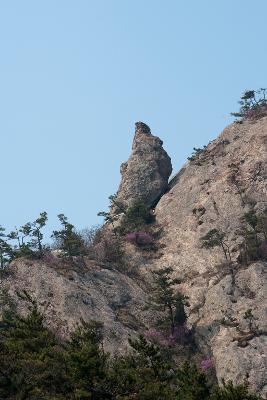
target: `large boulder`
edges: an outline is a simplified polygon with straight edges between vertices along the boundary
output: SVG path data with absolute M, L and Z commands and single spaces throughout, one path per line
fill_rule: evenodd
M 168 180 L 172 171 L 171 159 L 163 148 L 163 141 L 157 137 L 152 135 L 149 127 L 145 124 L 141 122 L 137 122 L 132 148 L 132 152 L 127 162 L 122 163 L 120 171 L 121 171 L 122 178 L 117 195 L 117 200 L 129 205 L 137 200 L 143 200 L 147 206 L 152 206 L 157 202 L 168 186 Z

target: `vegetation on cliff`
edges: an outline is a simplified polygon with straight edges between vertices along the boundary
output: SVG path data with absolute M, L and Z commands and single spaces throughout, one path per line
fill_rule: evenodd
M 14 400 L 68 400 L 103 400 L 107 399 L 122 400 L 227 400 L 260 400 L 260 397 L 249 393 L 246 384 L 234 386 L 230 383 L 220 388 L 209 381 L 208 368 L 203 364 L 201 369 L 192 364 L 186 363 L 177 367 L 167 353 L 162 351 L 160 347 L 147 340 L 144 336 L 129 340 L 131 351 L 124 355 L 113 359 L 103 350 L 102 341 L 101 323 L 97 322 L 86 323 L 82 321 L 68 341 L 62 341 L 44 325 L 44 317 L 39 311 L 35 301 L 25 292 L 19 295 L 29 304 L 29 313 L 25 316 L 19 316 L 11 305 L 6 306 L 0 326 L 0 398 Z

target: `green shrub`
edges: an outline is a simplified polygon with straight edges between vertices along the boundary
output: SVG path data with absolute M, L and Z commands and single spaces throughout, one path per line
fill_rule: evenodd
M 82 320 L 67 342 L 56 337 L 44 324 L 44 317 L 40 312 L 35 301 L 25 291 L 20 296 L 21 300 L 27 302 L 29 310 L 27 316 L 19 316 L 13 307 L 5 308 L 0 325 L 0 398 L 10 400 L 142 400 L 261 400 L 259 396 L 249 393 L 246 384 L 234 386 L 231 382 L 220 388 L 215 385 L 211 386 L 208 382 L 207 375 L 193 364 L 187 363 L 177 367 L 173 361 L 170 354 L 163 351 L 161 347 L 152 343 L 141 335 L 137 338 L 129 340 L 131 348 L 129 352 L 112 359 L 103 349 L 102 323 L 96 321 L 86 322 Z M 5 296 L 5 305 L 10 302 Z
M 118 230 L 119 234 L 123 235 L 135 231 L 141 231 L 146 230 L 147 225 L 153 222 L 155 218 L 152 214 L 149 207 L 141 200 L 136 200 L 132 205 L 127 208 L 120 222 Z
M 210 400 L 261 400 L 261 397 L 258 396 L 254 394 L 249 393 L 248 388 L 246 384 L 243 384 L 235 386 L 231 382 L 227 384 L 225 384 L 221 387 L 216 387 L 210 397 Z
M 267 259 L 267 250 L 266 252 L 267 244 L 267 211 L 261 214 L 257 214 L 254 210 L 250 210 L 249 212 L 245 213 L 242 219 L 243 227 L 240 233 L 243 237 L 243 242 L 241 248 L 239 259 L 240 263 L 247 263 L 263 259 L 263 260 Z
M 239 102 L 240 108 L 238 112 L 231 113 L 232 116 L 239 118 L 242 120 L 255 120 L 267 115 L 267 104 L 266 93 L 267 89 L 262 88 L 256 91 L 254 90 L 249 90 L 245 91 L 241 98 Z
M 83 239 L 81 235 L 74 229 L 74 225 L 68 222 L 67 217 L 63 214 L 59 214 L 58 217 L 62 227 L 62 229 L 57 231 L 53 231 L 52 237 L 56 242 L 57 248 L 63 251 L 63 255 L 72 261 L 74 256 L 81 256 L 86 255 L 87 251 L 86 252 L 86 247 Z

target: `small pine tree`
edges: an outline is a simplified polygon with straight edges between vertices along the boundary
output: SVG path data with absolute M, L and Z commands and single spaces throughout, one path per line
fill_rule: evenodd
M 202 247 L 207 249 L 212 248 L 219 246 L 220 246 L 223 252 L 226 261 L 231 261 L 231 257 L 228 245 L 226 241 L 225 240 L 225 233 L 215 228 L 210 230 L 207 234 L 200 238 L 202 242 Z
M 216 386 L 211 396 L 210 395 L 210 400 L 263 400 L 261 397 L 254 394 L 249 393 L 248 389 L 248 385 L 246 383 L 235 386 L 234 386 L 232 382 L 225 384 L 221 387 Z
M 31 240 L 30 246 L 38 252 L 39 257 L 43 256 L 44 247 L 42 242 L 43 240 L 43 235 L 42 230 L 45 226 L 48 218 L 46 212 L 42 212 L 39 216 L 34 222 L 30 224 L 30 234 L 32 239 Z
M 29 311 L 28 315 L 24 317 L 20 316 L 10 309 L 4 311 L 3 317 L 0 326 L 0 398 L 3 399 L 31 400 L 42 399 L 65 399 L 71 388 L 66 375 L 66 369 L 64 359 L 64 352 L 62 347 L 52 332 L 45 327 L 43 323 L 44 319 L 41 313 L 39 312 L 36 304 L 26 292 L 20 294 L 21 299 L 26 300 L 29 305 Z
M 8 242 L 8 237 L 5 233 L 5 228 L 3 228 L 0 224 L 0 269 L 2 269 L 6 267 L 6 266 L 13 257 L 13 251 L 11 246 Z
M 19 229 L 16 228 L 15 231 L 10 232 L 7 236 L 10 240 L 14 240 L 18 243 L 14 247 L 14 256 L 17 257 L 25 256 L 28 257 L 36 257 L 41 258 L 44 252 L 43 237 L 42 229 L 45 227 L 48 218 L 46 212 L 42 212 L 39 216 L 33 223 L 29 222 L 24 225 Z
M 75 399 L 106 399 L 108 394 L 101 383 L 105 377 L 106 365 L 108 357 L 104 352 L 102 348 L 102 324 L 96 321 L 92 321 L 88 323 L 81 321 L 81 323 L 73 334 L 70 342 L 67 346 L 67 359 L 68 371 L 73 388 Z
M 253 90 L 246 90 L 242 96 L 239 102 L 240 108 L 239 112 L 230 113 L 233 116 L 239 118 L 242 120 L 253 120 L 258 119 L 266 115 L 267 111 L 267 101 L 266 96 L 267 88 L 261 88 L 257 91 Z
M 185 311 L 185 306 L 188 305 L 188 297 L 182 295 L 179 291 L 175 290 L 175 285 L 181 282 L 179 279 L 175 279 L 171 277 L 173 270 L 171 267 L 167 267 L 153 272 L 154 278 L 154 294 L 152 297 L 153 302 L 157 305 L 159 309 L 163 311 L 165 314 L 164 318 L 158 321 L 159 326 L 164 329 L 168 328 L 170 330 L 170 334 L 173 335 L 174 333 L 175 327 L 184 325 L 187 317 Z
M 81 256 L 86 254 L 86 247 L 83 240 L 81 235 L 75 231 L 74 227 L 75 226 L 68 222 L 67 217 L 63 214 L 59 214 L 58 217 L 60 222 L 62 226 L 62 229 L 58 231 L 54 231 L 51 237 L 55 239 L 60 250 L 62 250 L 66 256 L 71 260 L 73 259 L 73 256 Z
M 30 247 L 30 245 L 26 240 L 30 233 L 30 223 L 27 223 L 19 229 L 15 228 L 15 230 L 10 232 L 7 236 L 12 241 L 16 241 L 14 242 L 18 243 L 13 246 L 14 257 L 16 258 L 25 256 L 26 257 L 31 257 L 33 256 L 33 252 Z
M 183 366 L 176 371 L 178 390 L 176 400 L 208 400 L 210 393 L 210 386 L 207 381 L 205 373 L 199 371 L 195 365 L 190 365 L 189 363 L 185 363 Z

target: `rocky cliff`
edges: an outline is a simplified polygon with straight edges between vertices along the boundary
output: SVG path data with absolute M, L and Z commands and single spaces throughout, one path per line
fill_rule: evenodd
M 218 138 L 211 143 L 182 168 L 170 183 L 170 190 L 161 199 L 156 209 L 157 220 L 164 228 L 165 234 L 162 240 L 166 246 L 162 257 L 153 263 L 153 267 L 164 265 L 172 266 L 177 276 L 183 279 L 183 290 L 190 297 L 189 322 L 195 326 L 199 344 L 209 346 L 215 360 L 216 372 L 219 379 L 231 379 L 235 382 L 242 380 L 247 376 L 252 387 L 266 395 L 267 391 L 266 368 L 267 329 L 266 310 L 267 301 L 266 278 L 267 262 L 258 262 L 242 265 L 233 263 L 234 271 L 229 270 L 220 247 L 209 250 L 201 248 L 201 238 L 212 229 L 217 228 L 224 232 L 233 261 L 239 257 L 242 239 L 239 234 L 242 216 L 252 208 L 259 213 L 267 208 L 267 117 L 255 122 L 235 123 L 227 127 Z M 262 334 L 254 337 L 243 343 L 235 339 L 238 335 L 235 327 L 220 323 L 225 316 L 232 320 L 236 319 L 242 327 L 244 323 L 243 316 L 247 309 L 252 309 Z M 236 178 L 233 182 L 233 169 Z
M 245 213 L 251 210 L 262 214 L 267 208 L 267 152 L 267 117 L 256 121 L 230 124 L 219 137 L 202 150 L 198 150 L 171 181 L 167 183 L 171 170 L 171 161 L 163 149 L 161 140 L 153 136 L 145 124 L 137 123 L 132 153 L 127 163 L 121 164 L 122 179 L 117 198 L 130 205 L 133 199 L 141 198 L 150 206 L 156 205 L 156 221 L 163 231 L 157 243 L 158 250 L 151 255 L 145 253 L 132 244 L 126 244 L 127 272 L 89 260 L 79 269 L 65 269 L 42 261 L 34 262 L 19 260 L 13 263 L 10 276 L 4 280 L 4 285 L 14 298 L 15 291 L 25 289 L 34 295 L 46 315 L 47 323 L 62 335 L 67 335 L 80 319 L 98 319 L 104 322 L 106 347 L 112 351 L 119 350 L 125 346 L 128 335 L 148 329 L 153 321 L 154 314 L 147 310 L 150 272 L 163 266 L 173 266 L 174 274 L 183 281 L 179 287 L 189 298 L 188 325 L 193 329 L 199 351 L 213 357 L 217 378 L 239 382 L 247 377 L 251 387 L 263 395 L 267 395 L 266 364 L 267 333 L 266 318 L 266 271 L 267 263 L 263 260 L 240 262 L 242 251 L 242 219 Z M 219 245 L 209 249 L 203 248 L 201 238 L 214 228 L 223 233 L 231 263 Z M 247 310 L 252 310 L 257 328 L 252 335 L 248 331 L 244 317 Z M 23 303 L 18 306 L 23 313 Z

